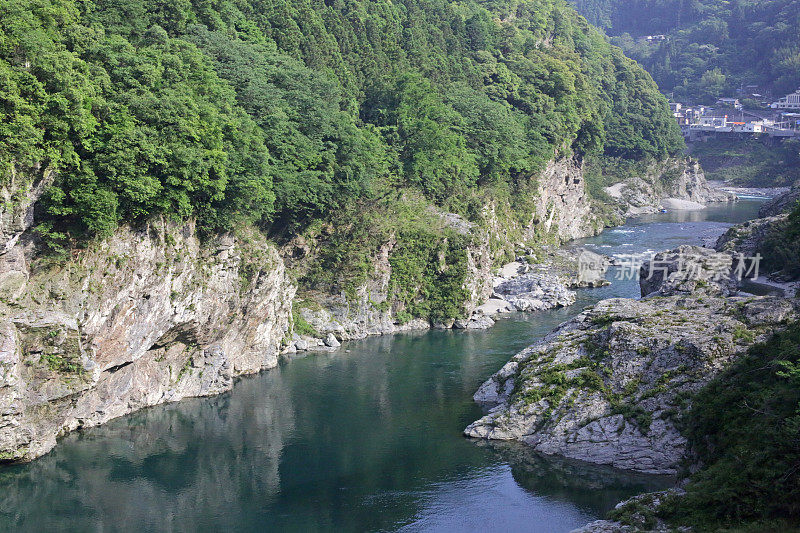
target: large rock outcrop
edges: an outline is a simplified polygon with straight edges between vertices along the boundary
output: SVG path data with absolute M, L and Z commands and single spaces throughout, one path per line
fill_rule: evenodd
M 719 237 L 714 247 L 717 251 L 730 253 L 741 254 L 748 257 L 752 257 L 762 252 L 765 241 L 783 230 L 787 219 L 787 214 L 772 216 L 750 220 L 732 227 Z
M 657 162 L 647 165 L 640 174 L 606 188 L 606 193 L 616 201 L 623 217 L 656 212 L 663 207 L 670 209 L 698 209 L 709 203 L 734 201 L 735 195 L 711 187 L 706 180 L 702 169 L 697 161 L 684 158 L 674 158 L 664 162 Z
M 57 437 L 76 428 L 96 425 L 143 407 L 193 396 L 214 394 L 230 389 L 236 376 L 276 366 L 281 342 L 288 332 L 290 307 L 295 290 L 275 249 L 255 232 L 221 236 L 201 245 L 190 222 L 180 225 L 154 220 L 142 228 L 121 228 L 111 237 L 74 252 L 70 261 L 49 263 L 43 258 L 26 265 L 22 291 L 6 292 L 0 303 L 0 461 L 30 460 L 53 448 Z M 17 243 L 12 252 L 30 258 Z
M 471 437 L 522 441 L 538 451 L 648 473 L 674 474 L 686 452 L 686 441 L 677 427 L 693 395 L 754 342 L 767 336 L 797 314 L 794 301 L 775 297 L 720 296 L 728 292 L 727 283 L 691 293 L 688 285 L 668 276 L 645 291 L 657 295 L 641 300 L 607 299 L 562 325 L 535 344 L 519 353 L 476 391 L 475 400 L 492 408 L 487 415 L 467 427 L 464 434 Z M 711 279 L 699 262 L 699 279 Z M 678 250 L 661 258 L 676 260 Z
M 776 216 L 792 210 L 800 200 L 800 184 L 797 184 L 789 190 L 784 193 L 777 196 L 764 203 L 759 210 L 759 217 L 764 218 Z
M 757 272 L 760 276 L 759 282 L 778 286 L 788 294 L 795 294 L 800 286 L 800 267 L 798 267 L 798 244 L 792 228 L 792 219 L 789 212 L 796 204 L 800 189 L 795 188 L 777 197 L 763 207 L 759 212 L 762 217 L 731 227 L 715 243 L 716 250 L 747 258 L 759 258 L 748 260 L 752 267 L 758 266 Z
M 526 224 L 500 216 L 499 212 L 508 213 L 510 206 L 487 205 L 483 214 L 484 224 L 478 225 L 458 215 L 433 208 L 428 209 L 432 227 L 441 224 L 451 231 L 468 237 L 471 243 L 466 250 L 466 272 L 463 285 L 467 296 L 463 302 L 464 315 L 437 324 L 423 318 L 400 320 L 398 316 L 403 311 L 389 293 L 392 276 L 391 256 L 398 242 L 396 234 L 380 245 L 370 259 L 371 271 L 366 280 L 352 291 L 303 290 L 295 305 L 295 314 L 310 326 L 308 334 L 296 335 L 286 350 L 328 349 L 325 339 L 332 333 L 339 341 L 432 327 L 483 328 L 493 325 L 491 317 L 498 310 L 539 310 L 571 304 L 575 298 L 569 287 L 602 285 L 607 264 L 600 261 L 589 270 L 577 272 L 577 252 L 549 253 L 538 265 L 529 265 L 521 255 L 515 262 L 515 272 L 498 281 L 492 270 L 500 255 L 509 251 L 524 255 L 527 243 L 546 241 L 557 243 L 597 234 L 604 228 L 604 221 L 595 214 L 593 204 L 585 189 L 583 163 L 575 159 L 561 158 L 550 162 L 537 179 L 536 192 Z M 284 255 L 301 271 L 304 263 L 313 261 L 314 245 L 303 238 L 296 239 L 287 246 Z M 547 272 L 549 265 L 558 269 L 555 274 Z M 293 259 L 294 254 L 303 258 L 298 261 Z
M 604 227 L 604 220 L 596 215 L 592 202 L 585 188 L 585 175 L 583 163 L 574 159 L 561 159 L 550 161 L 538 179 L 538 191 L 530 221 L 525 229 L 525 240 L 535 240 L 537 235 L 553 235 L 562 242 L 598 234 Z
M 718 253 L 713 250 L 696 246 L 681 246 L 671 251 L 657 253 L 643 263 L 640 269 L 640 287 L 642 296 L 669 296 L 678 294 L 695 295 L 729 296 L 738 292 L 738 283 L 746 272 L 746 264 L 740 266 L 738 260 L 728 253 Z

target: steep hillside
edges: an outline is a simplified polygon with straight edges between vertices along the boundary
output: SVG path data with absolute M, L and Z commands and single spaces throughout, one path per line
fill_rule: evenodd
M 425 242 L 428 249 L 454 248 L 444 264 L 466 260 L 436 213 L 452 213 L 477 227 L 475 240 L 491 239 L 490 261 L 514 255 L 513 244 L 568 239 L 596 232 L 610 217 L 592 209 L 603 199 L 584 185 L 583 159 L 660 162 L 684 146 L 652 79 L 560 0 L 537 0 L 506 4 L 403 1 L 398 3 L 282 0 L 266 5 L 252 2 L 92 3 L 38 0 L 5 0 L 0 6 L 0 74 L 3 78 L 0 153 L 3 179 L 25 195 L 25 183 L 48 178 L 31 223 L 38 250 L 60 259 L 83 249 L 91 238 L 111 235 L 120 224 L 139 225 L 160 214 L 177 221 L 194 220 L 204 236 L 251 224 L 285 246 L 304 289 L 353 295 L 370 276 L 380 251 L 390 242 Z M 398 252 L 392 263 L 414 273 L 410 279 L 391 279 L 391 288 L 413 280 L 415 289 L 402 295 L 395 289 L 393 316 L 407 307 L 417 309 L 408 318 L 441 319 L 463 314 L 460 276 L 452 277 L 445 292 L 424 290 L 426 284 L 444 282 L 434 261 Z
M 586 160 L 612 159 L 656 165 L 675 156 L 684 146 L 664 100 L 649 76 L 560 0 L 535 0 L 509 4 L 405 0 L 397 3 L 284 0 L 269 2 L 0 0 L 0 307 L 0 462 L 32 459 L 53 446 L 57 435 L 156 403 L 227 390 L 235 376 L 274 366 L 280 353 L 319 343 L 417 327 L 461 325 L 491 293 L 491 268 L 523 249 L 594 233 L 609 221 L 587 183 Z M 333 316 L 319 332 L 308 319 Z
M 711 103 L 722 94 L 731 94 L 743 85 L 758 85 L 757 92 L 772 91 L 777 97 L 795 90 L 800 84 L 800 6 L 799 0 L 777 0 L 766 2 L 747 0 L 720 2 L 709 0 L 686 2 L 675 0 L 574 0 L 575 7 L 591 22 L 599 26 L 612 36 L 612 41 L 645 67 L 665 93 L 673 92 L 678 100 L 694 99 Z M 648 35 L 666 35 L 666 40 L 649 43 L 640 39 Z
M 654 84 L 641 69 L 610 46 L 562 1 L 540 0 L 505 5 L 435 2 L 311 2 L 283 0 L 266 5 L 245 2 L 87 3 L 64 0 L 5 0 L 0 8 L 0 59 L 2 126 L 0 130 L 0 162 L 6 180 L 13 169 L 24 174 L 41 167 L 56 172 L 56 180 L 39 209 L 40 231 L 54 248 L 75 237 L 110 232 L 119 223 L 140 220 L 157 213 L 198 218 L 203 229 L 226 229 L 245 219 L 277 232 L 299 227 L 352 200 L 410 186 L 440 205 L 462 198 L 479 186 L 518 191 L 553 157 L 598 152 L 632 158 L 663 157 L 682 146 Z

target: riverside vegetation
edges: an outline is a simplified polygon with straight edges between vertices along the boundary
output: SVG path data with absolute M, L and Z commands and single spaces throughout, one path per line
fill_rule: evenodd
M 131 3 L 30 0 L 5 0 L 0 7 L 0 111 L 0 163 L 5 181 L 13 174 L 29 180 L 37 173 L 51 175 L 52 182 L 36 205 L 35 230 L 44 246 L 57 256 L 85 245 L 87 239 L 107 236 L 121 224 L 136 224 L 162 214 L 175 219 L 194 219 L 205 235 L 251 223 L 281 242 L 297 234 L 318 240 L 323 221 L 333 228 L 313 266 L 299 274 L 307 286 L 340 290 L 356 287 L 379 240 L 399 232 L 400 243 L 425 241 L 429 249 L 452 248 L 446 262 L 463 247 L 423 218 L 431 203 L 479 222 L 489 201 L 502 205 L 505 218 L 529 221 L 537 177 L 549 161 L 560 158 L 663 159 L 684 147 L 663 100 L 649 77 L 560 0 L 499 3 L 403 2 L 399 3 L 278 1 L 268 6 L 244 1 Z M 394 254 L 397 271 L 433 284 L 426 254 Z M 435 309 L 412 304 L 411 314 L 433 318 L 457 312 L 447 295 L 432 295 Z M 407 279 L 397 278 L 394 287 L 408 287 Z M 420 296 L 398 294 L 400 300 Z
M 604 200 L 586 195 L 598 173 L 583 174 L 586 160 L 676 161 L 684 143 L 652 79 L 561 0 L 485 3 L 278 0 L 269 4 L 243 1 L 91 2 L 68 0 L 3 0 L 0 4 L 0 191 L 4 200 L 0 214 L 0 318 L 2 322 L 0 432 L 3 461 L 32 459 L 53 447 L 57 436 L 151 404 L 228 390 L 237 376 L 275 366 L 281 352 L 308 345 L 318 327 L 308 312 L 335 298 L 340 319 L 358 320 L 355 334 L 340 328 L 325 334 L 326 345 L 367 334 L 456 323 L 489 296 L 492 264 L 514 256 L 515 248 L 595 233 L 610 219 L 591 210 Z M 45 342 L 34 332 L 62 331 Z

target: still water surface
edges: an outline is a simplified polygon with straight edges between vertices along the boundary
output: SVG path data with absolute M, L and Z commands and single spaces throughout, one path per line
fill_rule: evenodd
M 193 531 L 206 530 L 267 531 L 566 531 L 603 516 L 615 503 L 638 492 L 669 486 L 671 479 L 631 474 L 576 462 L 538 456 L 519 444 L 474 442 L 460 436 L 464 427 L 482 414 L 470 398 L 479 385 L 516 352 L 595 301 L 613 296 L 638 297 L 636 281 L 614 281 L 609 287 L 580 291 L 575 306 L 536 314 L 510 316 L 488 331 L 436 331 L 395 335 L 348 343 L 340 351 L 295 358 L 270 371 L 242 379 L 230 393 L 151 408 L 113 421 L 104 426 L 69 434 L 50 454 L 30 464 L 0 468 L 0 530 L 51 531 Z M 605 254 L 632 254 L 696 243 L 720 233 L 732 223 L 754 218 L 760 202 L 746 200 L 734 205 L 709 208 L 703 211 L 646 216 L 582 242 Z

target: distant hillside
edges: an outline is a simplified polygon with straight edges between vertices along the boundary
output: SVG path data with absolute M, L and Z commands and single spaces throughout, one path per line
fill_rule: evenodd
M 797 88 L 800 83 L 800 0 L 772 0 L 768 1 L 736 0 L 722 2 L 715 0 L 573 0 L 577 10 L 589 20 L 612 36 L 612 41 L 649 71 L 664 93 L 674 92 L 676 99 L 709 102 L 724 94 L 734 94 L 744 85 L 756 85 L 758 93 L 771 92 L 775 96 L 780 96 Z M 641 38 L 648 35 L 666 35 L 666 40 L 648 43 Z
M 244 220 L 268 228 L 295 228 L 376 191 L 413 187 L 438 205 L 483 185 L 516 191 L 557 155 L 599 153 L 626 158 L 663 157 L 684 147 L 664 100 L 648 75 L 593 29 L 562 0 L 526 0 L 521 2 L 333 0 L 224 1 L 4 0 L 0 4 L 0 172 L 2 179 L 38 168 L 52 170 L 56 180 L 36 213 L 41 233 L 54 241 L 112 231 L 118 224 L 164 213 L 181 218 L 196 217 L 207 230 L 227 229 Z

